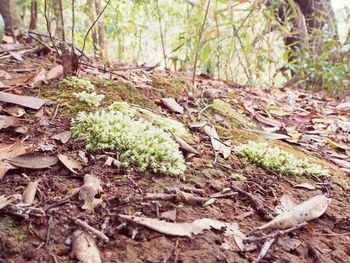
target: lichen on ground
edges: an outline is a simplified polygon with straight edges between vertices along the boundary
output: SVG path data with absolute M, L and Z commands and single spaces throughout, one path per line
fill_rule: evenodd
M 271 170 L 280 174 L 300 175 L 329 176 L 329 171 L 320 165 L 310 162 L 310 160 L 306 158 L 302 159 L 298 158 L 294 155 L 283 150 L 278 147 L 274 147 L 270 146 L 267 142 L 257 142 L 251 141 L 247 143 L 239 145 L 234 148 L 236 153 L 240 156 L 248 158 L 249 161 L 259 164 Z
M 93 113 L 82 112 L 73 120 L 71 128 L 73 136 L 84 141 L 86 148 L 93 151 L 108 150 L 114 150 L 117 152 L 115 165 L 122 167 L 136 166 L 141 171 L 151 171 L 155 173 L 159 173 L 171 175 L 183 175 L 186 167 L 183 156 L 179 149 L 178 144 L 172 139 L 171 135 L 160 128 L 156 127 L 146 120 L 136 119 L 122 112 L 111 109 L 107 109 Z

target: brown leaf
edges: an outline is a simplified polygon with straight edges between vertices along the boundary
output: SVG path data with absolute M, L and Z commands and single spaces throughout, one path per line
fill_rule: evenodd
M 274 133 L 262 131 L 254 130 L 248 130 L 256 134 L 265 139 L 270 140 L 276 140 L 291 139 L 291 137 L 287 135 L 278 133 Z
M 84 263 L 101 263 L 101 260 L 100 253 L 95 241 L 91 235 L 84 231 L 80 230 L 75 230 L 72 236 L 72 252 L 73 256 L 81 262 Z
M 0 115 L 0 129 L 5 129 L 10 127 L 14 127 L 18 125 L 19 123 L 19 119 L 17 117 L 13 116 Z
M 78 173 L 74 170 L 81 170 L 82 168 L 82 164 L 81 166 L 80 162 L 79 162 L 72 158 L 66 155 L 60 154 L 58 154 L 58 158 L 66 167 L 67 168 L 72 172 L 76 174 Z
M 183 114 L 184 112 L 184 108 L 177 103 L 173 98 L 161 98 L 161 100 L 164 106 L 171 111 L 177 113 Z
M 331 158 L 330 160 L 339 166 L 347 169 L 350 169 L 350 162 L 343 160 L 335 158 Z
M 350 112 L 350 101 L 346 102 L 344 102 L 337 105 L 336 109 L 340 111 L 345 111 Z
M 297 121 L 298 122 L 303 123 L 307 123 L 311 121 L 312 117 L 310 114 L 305 115 L 299 114 L 294 114 L 293 117 L 293 119 Z
M 199 152 L 194 149 L 194 148 L 181 138 L 177 136 L 173 136 L 175 137 L 175 141 L 179 144 L 180 148 L 181 149 L 186 152 L 191 153 L 195 153 L 193 154 L 199 155 Z
M 4 92 L 0 92 L 0 101 L 4 102 L 9 103 L 20 105 L 26 107 L 37 110 L 42 107 L 45 103 L 46 101 L 42 99 L 30 96 L 24 96 L 12 94 Z
M 64 73 L 63 70 L 63 66 L 61 65 L 56 65 L 56 66 L 47 72 L 46 76 L 46 80 L 51 80 L 55 79 L 60 78 L 62 77 Z
M 280 122 L 271 118 L 265 117 L 260 114 L 261 113 L 256 113 L 254 116 L 258 121 L 267 125 L 269 125 L 275 127 L 279 127 L 277 128 L 283 127 L 283 124 Z
M 23 168 L 34 169 L 41 169 L 50 167 L 56 164 L 58 160 L 56 156 L 52 156 L 42 155 L 31 153 L 20 155 L 11 159 L 7 161 L 14 166 Z
M 26 113 L 24 109 L 16 105 L 17 106 L 13 106 L 5 108 L 4 111 L 13 116 L 17 117 L 21 117 Z
M 4 161 L 2 160 L 9 159 L 10 159 L 19 155 L 26 153 L 26 149 L 29 147 L 18 141 L 17 142 L 10 144 L 0 144 L 0 179 L 2 179 L 8 170 L 13 169 L 15 169 L 15 167 Z
M 309 190 L 316 190 L 316 187 L 314 185 L 307 183 L 303 183 L 295 185 L 292 187 L 297 188 L 303 188 Z
M 31 205 L 34 201 L 38 185 L 40 181 L 40 179 L 37 180 L 33 182 L 29 182 L 27 186 L 24 191 L 23 196 L 23 202 L 28 205 Z
M 295 226 L 304 222 L 308 222 L 321 216 L 326 210 L 328 206 L 331 201 L 331 199 L 323 195 L 317 195 L 297 205 L 291 209 L 282 213 L 277 216 L 271 221 L 257 228 L 257 229 L 261 230 L 269 228 L 278 229 L 286 229 Z
M 222 142 L 219 137 L 215 128 L 216 127 L 211 127 L 207 125 L 203 129 L 204 132 L 210 137 L 212 146 L 215 151 L 222 154 L 225 159 L 228 158 L 231 153 L 232 149 L 232 147 Z
M 59 140 L 64 144 L 68 142 L 70 140 L 71 136 L 71 131 L 66 131 L 64 132 L 63 132 L 56 134 L 51 137 L 52 139 Z

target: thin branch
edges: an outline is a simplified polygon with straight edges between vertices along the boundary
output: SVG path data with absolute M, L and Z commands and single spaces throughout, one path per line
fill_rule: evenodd
M 108 0 L 108 1 L 103 9 L 97 17 L 93 23 L 88 30 L 84 38 L 82 50 L 82 54 L 84 52 L 86 44 L 86 41 L 89 34 L 92 29 L 98 21 L 108 6 L 110 4 L 111 0 Z
M 166 69 L 167 61 L 167 57 L 165 49 L 165 41 L 164 39 L 162 26 L 161 19 L 159 4 L 159 0 L 156 1 L 157 6 L 158 20 L 160 33 L 161 41 L 162 46 L 163 56 L 165 67 Z
M 50 25 L 49 20 L 47 14 L 47 0 L 44 0 L 44 14 L 46 22 L 47 29 L 49 34 L 49 37 L 57 53 L 58 55 L 59 53 L 58 49 L 54 42 L 50 28 Z
M 198 61 L 199 51 L 201 43 L 202 33 L 203 35 L 204 28 L 207 18 L 210 5 L 211 0 L 208 0 L 208 1 L 205 13 L 203 20 L 198 37 L 198 41 L 196 49 L 194 65 L 192 81 L 193 85 L 195 84 L 196 69 Z

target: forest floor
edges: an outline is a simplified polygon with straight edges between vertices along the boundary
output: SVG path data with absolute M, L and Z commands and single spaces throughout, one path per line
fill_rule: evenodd
M 80 76 L 91 80 L 99 94 L 107 95 L 101 107 L 116 101 L 124 101 L 148 108 L 181 122 L 190 128 L 192 138 L 188 143 L 200 154 L 184 153 L 187 167 L 184 178 L 141 172 L 133 168 L 121 169 L 111 166 L 108 160 L 115 155 L 111 152 L 92 153 L 86 150 L 83 143 L 70 138 L 71 119 L 80 110 L 90 110 L 72 96 L 71 88 L 61 83 L 62 68 L 56 65 L 54 57 L 36 46 L 3 45 L 0 48 L 0 205 L 0 262 L 76 262 L 76 252 L 72 251 L 72 233 L 79 228 L 90 233 L 88 241 L 96 244 L 103 262 L 252 262 L 258 257 L 268 233 L 277 233 L 272 230 L 256 231 L 256 227 L 264 224 L 276 214 L 276 206 L 280 205 L 283 195 L 299 203 L 319 194 L 325 194 L 332 199 L 325 213 L 302 228 L 286 233 L 280 233 L 261 262 L 350 262 L 350 206 L 349 199 L 350 177 L 350 107 L 349 98 L 337 101 L 320 93 L 311 93 L 296 89 L 252 87 L 212 79 L 207 76 L 197 76 L 195 89 L 191 85 L 191 74 L 166 71 L 120 64 L 118 70 L 108 72 L 93 66 L 80 67 Z M 330 177 L 280 175 L 237 156 L 233 152 L 226 158 L 216 152 L 208 136 L 200 127 L 206 124 L 215 127 L 220 137 L 227 144 L 235 145 L 250 141 L 267 141 L 272 146 L 277 146 L 301 158 L 306 158 L 329 169 Z M 152 218 L 177 223 L 190 223 L 198 219 L 207 218 L 237 225 L 243 234 L 260 238 L 249 249 L 241 244 L 238 237 L 231 240 L 223 228 L 209 228 L 191 236 L 168 235 L 124 217 L 124 215 Z M 85 174 L 90 174 L 100 179 L 102 191 L 91 197 L 100 203 L 91 211 L 82 208 L 84 201 L 79 198 Z M 162 104 L 161 98 L 175 98 L 184 110 L 184 113 L 174 113 Z M 21 96 L 30 95 L 8 103 L 4 92 Z M 99 231 L 92 233 L 77 218 Z M 85 262 L 99 262 L 90 255 Z M 33 97 L 45 99 L 44 105 L 37 101 Z M 26 203 L 20 201 L 23 193 Z

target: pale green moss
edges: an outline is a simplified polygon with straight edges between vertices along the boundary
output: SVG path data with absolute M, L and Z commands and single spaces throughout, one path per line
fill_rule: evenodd
M 131 105 L 127 103 L 123 102 L 117 102 L 112 104 L 109 108 L 118 111 L 123 112 L 123 113 L 139 119 L 141 118 L 150 122 L 154 125 L 162 129 L 167 132 L 169 132 L 179 137 L 190 140 L 191 136 L 187 128 L 181 123 L 173 119 L 165 117 L 161 115 L 144 108 L 142 108 L 136 105 Z
M 299 159 L 293 155 L 277 147 L 271 147 L 268 143 L 264 142 L 257 142 L 251 141 L 246 144 L 239 145 L 234 148 L 236 152 L 239 156 L 247 157 L 251 162 L 260 164 L 275 172 L 282 174 L 301 175 L 328 176 L 330 171 L 317 164 L 310 162 L 307 158 L 303 159 Z
M 113 150 L 117 151 L 115 164 L 122 167 L 135 166 L 141 171 L 147 170 L 170 175 L 183 175 L 186 167 L 183 156 L 179 149 L 178 145 L 172 138 L 170 134 L 161 129 L 154 126 L 149 122 L 139 119 L 137 120 L 121 111 L 117 111 L 110 109 L 92 113 L 79 113 L 77 117 L 73 120 L 71 128 L 73 136 L 82 140 L 85 142 L 87 149 L 94 151 L 105 150 Z
M 60 81 L 60 85 L 73 88 L 78 91 L 93 91 L 95 90 L 95 86 L 88 80 L 87 79 L 79 78 L 75 76 L 73 76 L 68 78 L 67 78 Z
M 81 102 L 85 103 L 90 106 L 95 108 L 99 107 L 102 100 L 104 99 L 105 95 L 102 94 L 98 95 L 94 92 L 90 93 L 85 92 L 87 91 L 83 91 L 78 93 L 73 93 L 74 96 Z
M 211 112 L 214 113 L 218 114 L 227 119 L 230 124 L 233 128 L 238 128 L 242 127 L 249 128 L 254 128 L 255 124 L 247 119 L 244 115 L 240 113 L 235 110 L 227 103 L 223 101 L 218 99 L 214 99 L 211 105 L 212 105 Z

